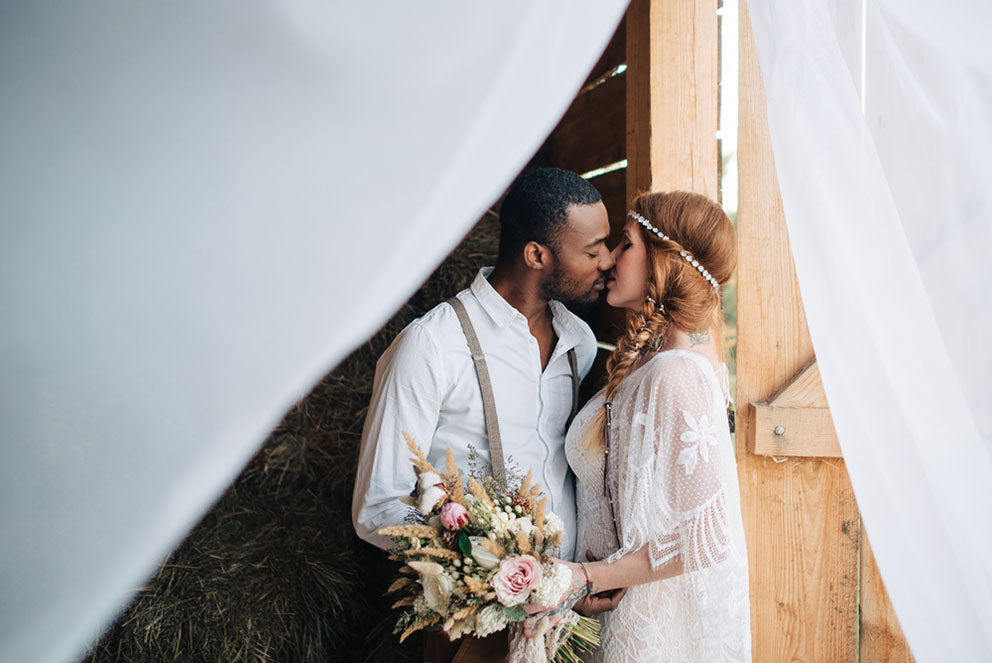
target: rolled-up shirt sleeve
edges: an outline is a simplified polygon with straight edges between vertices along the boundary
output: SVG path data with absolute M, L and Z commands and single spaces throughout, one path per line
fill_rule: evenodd
M 389 548 L 392 540 L 375 534 L 379 528 L 402 523 L 410 508 L 398 499 L 413 492 L 415 477 L 403 431 L 408 433 L 428 455 L 438 421 L 442 394 L 442 377 L 443 366 L 437 344 L 428 331 L 416 321 L 401 332 L 377 362 L 373 391 L 364 428 L 353 497 L 352 514 L 354 527 L 361 538 L 381 548 Z

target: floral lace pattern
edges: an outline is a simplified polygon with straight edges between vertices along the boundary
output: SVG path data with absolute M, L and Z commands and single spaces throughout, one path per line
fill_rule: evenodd
M 729 395 L 725 380 L 701 354 L 684 350 L 671 350 L 656 355 L 629 376 L 613 401 L 613 439 L 608 480 L 615 500 L 616 531 L 603 486 L 604 453 L 588 447 L 586 427 L 604 403 L 602 391 L 579 412 L 566 438 L 566 453 L 577 478 L 578 555 L 589 549 L 595 557 L 611 561 L 647 546 L 655 568 L 681 555 L 685 572 L 679 576 L 631 588 L 614 611 L 599 616 L 603 624 L 603 645 L 587 661 L 623 662 L 640 661 L 751 661 L 748 571 L 736 465 L 725 413 Z

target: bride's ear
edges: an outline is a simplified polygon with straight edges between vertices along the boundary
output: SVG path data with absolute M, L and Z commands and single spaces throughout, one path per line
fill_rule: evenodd
M 552 255 L 550 250 L 546 246 L 534 241 L 530 241 L 524 246 L 523 253 L 523 259 L 528 268 L 540 271 L 546 270 L 552 268 Z

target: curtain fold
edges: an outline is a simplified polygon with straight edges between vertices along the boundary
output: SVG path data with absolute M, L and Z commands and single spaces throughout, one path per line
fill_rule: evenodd
M 986 338 L 992 314 L 987 288 L 992 274 L 992 183 L 984 162 L 992 152 L 992 60 L 975 27 L 992 25 L 992 5 L 972 1 L 938 6 L 891 0 L 845 0 L 793 3 L 749 0 L 748 5 L 768 102 L 768 119 L 788 230 L 813 344 L 845 461 L 885 585 L 917 661 L 992 661 L 992 458 L 992 411 L 985 393 L 992 375 L 992 349 Z
M 626 8 L 622 0 L 472 5 L 461 3 L 157 3 L 100 1 L 87 3 L 7 2 L 0 9 L 0 324 L 0 532 L 0 660 L 68 661 L 79 654 L 234 478 L 287 409 L 404 302 L 509 183 L 557 122 L 607 43 Z

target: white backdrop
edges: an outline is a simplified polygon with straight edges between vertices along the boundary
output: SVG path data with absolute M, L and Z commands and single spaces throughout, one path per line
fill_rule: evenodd
M 517 173 L 563 113 L 622 17 L 624 0 L 398 3 L 97 1 L 70 3 L 33 0 L 0 4 L 0 402 L 0 661 L 67 661 L 75 657 L 235 477 L 285 410 L 403 303 Z
M 987 395 L 992 375 L 992 296 L 988 293 L 992 275 L 992 61 L 985 34 L 992 24 L 992 4 L 976 0 L 937 4 L 918 0 L 824 0 L 817 2 L 748 1 L 768 102 L 769 124 L 788 228 L 807 317 L 826 392 L 858 503 L 889 595 L 917 661 L 992 661 L 992 406 Z

